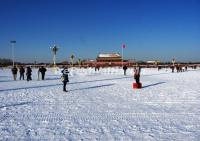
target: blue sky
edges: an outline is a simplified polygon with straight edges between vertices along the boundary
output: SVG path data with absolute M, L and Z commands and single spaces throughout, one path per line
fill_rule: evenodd
M 87 59 L 95 59 L 98 53 L 106 53 L 117 52 L 121 53 L 121 46 L 124 42 L 127 46 L 124 50 L 124 55 L 126 59 L 146 60 L 153 60 L 157 59 L 163 61 L 170 61 L 174 58 L 179 61 L 200 61 L 200 0 L 0 0 L 0 58 L 11 58 L 11 49 L 10 40 L 17 40 L 15 53 L 16 59 L 23 62 L 51 62 L 53 57 L 49 48 L 55 44 L 60 47 L 57 57 L 58 61 L 69 60 L 70 55 L 74 54 L 76 58 Z

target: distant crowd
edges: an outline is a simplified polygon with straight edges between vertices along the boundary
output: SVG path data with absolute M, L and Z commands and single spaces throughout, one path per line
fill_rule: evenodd
M 31 67 L 27 66 L 29 67 L 26 67 L 26 71 L 25 69 L 22 65 L 20 68 L 17 68 L 15 65 L 11 70 L 13 75 L 13 79 L 16 81 L 17 79 L 17 75 L 19 70 L 19 76 L 20 74 L 19 78 L 20 80 L 24 80 L 25 78 L 25 72 L 26 74 L 26 79 L 27 81 L 31 81 L 32 79 L 32 71 Z M 44 66 L 40 66 L 42 67 L 39 67 L 38 72 L 38 79 L 39 81 L 41 76 L 41 80 L 44 80 L 45 78 L 45 74 L 47 70 Z

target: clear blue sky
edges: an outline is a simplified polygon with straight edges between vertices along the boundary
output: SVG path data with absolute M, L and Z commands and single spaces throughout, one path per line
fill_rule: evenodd
M 112 52 L 117 52 L 121 53 L 121 46 L 124 42 L 127 46 L 124 52 L 125 58 L 140 60 L 155 60 L 170 61 L 174 58 L 179 61 L 200 61 L 200 0 L 0 0 L 0 58 L 11 58 L 11 49 L 10 40 L 17 40 L 15 57 L 18 61 L 27 62 L 51 62 L 52 56 L 50 50 L 50 46 L 56 45 L 60 46 L 57 57 L 59 61 L 69 60 L 70 55 L 74 54 L 76 58 L 88 59 L 87 58 L 95 59 L 99 52 L 111 53 Z

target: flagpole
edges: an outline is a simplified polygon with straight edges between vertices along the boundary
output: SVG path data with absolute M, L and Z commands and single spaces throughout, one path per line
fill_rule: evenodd
M 15 60 L 14 59 L 14 44 L 12 42 L 12 54 L 13 66 L 14 67 Z
M 123 45 L 122 47 L 122 69 L 123 67 Z

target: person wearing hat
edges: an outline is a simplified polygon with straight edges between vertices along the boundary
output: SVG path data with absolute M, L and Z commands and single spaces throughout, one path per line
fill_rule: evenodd
M 63 84 L 63 91 L 66 92 L 67 92 L 66 87 L 67 82 L 69 82 L 69 80 L 68 76 L 69 72 L 67 67 L 63 67 L 65 68 L 60 72 L 62 72 L 62 76 L 61 77 Z

